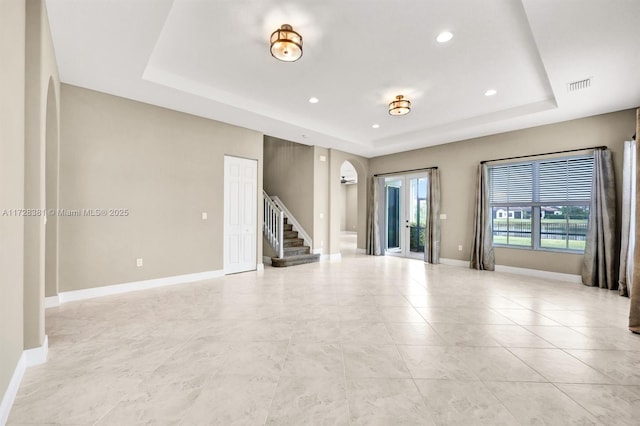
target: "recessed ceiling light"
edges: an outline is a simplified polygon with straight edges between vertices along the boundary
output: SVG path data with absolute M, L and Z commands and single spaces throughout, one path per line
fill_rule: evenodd
M 373 123 L 372 128 L 376 129 L 380 128 L 380 125 L 378 124 L 374 124 Z
M 449 41 L 452 39 L 453 35 L 452 33 L 448 31 L 444 31 L 437 36 L 436 40 L 440 43 L 444 43 Z
M 488 97 L 490 96 L 493 96 L 497 94 L 497 90 L 493 89 L 489 89 L 483 94 Z
M 308 101 L 313 104 L 315 104 L 319 102 L 319 99 L 316 97 L 310 97 Z

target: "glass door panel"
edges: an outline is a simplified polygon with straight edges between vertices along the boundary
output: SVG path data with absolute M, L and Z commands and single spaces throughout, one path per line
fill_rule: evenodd
M 408 210 L 408 220 L 406 230 L 408 233 L 408 237 L 409 244 L 407 256 L 418 258 L 424 258 L 425 230 L 428 218 L 427 201 L 427 180 L 426 176 L 420 176 L 416 177 L 407 177 L 409 190 L 407 212 Z
M 386 243 L 385 247 L 387 254 L 393 254 L 397 255 L 402 253 L 403 245 L 402 219 L 403 215 L 402 202 L 402 180 L 394 179 L 385 181 L 386 210 L 385 208 L 386 238 Z

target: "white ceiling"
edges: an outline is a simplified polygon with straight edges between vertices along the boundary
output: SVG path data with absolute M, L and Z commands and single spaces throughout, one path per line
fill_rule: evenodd
M 335 148 L 369 157 L 640 106 L 640 0 L 288 0 L 46 0 L 61 78 L 64 82 L 249 128 L 277 137 L 308 144 Z M 270 56 L 268 42 L 270 33 L 286 22 L 304 37 L 304 56 L 295 63 L 283 63 Z M 399 93 L 412 100 L 413 112 L 400 118 L 388 115 L 387 104 Z M 592 77 L 591 88 L 569 94 L 566 83 Z M 449 43 L 440 44 L 434 39 L 444 29 L 455 35 Z M 483 93 L 490 88 L 498 90 L 496 96 L 486 97 Z M 307 102 L 311 96 L 319 98 L 317 105 Z

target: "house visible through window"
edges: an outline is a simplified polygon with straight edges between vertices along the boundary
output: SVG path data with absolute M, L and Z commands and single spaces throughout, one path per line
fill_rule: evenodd
M 559 250 L 577 252 L 584 252 L 591 194 L 593 170 L 593 157 L 589 156 L 567 157 L 496 165 L 489 168 L 490 190 L 490 202 L 492 213 L 492 229 L 494 245 L 527 248 L 538 250 Z

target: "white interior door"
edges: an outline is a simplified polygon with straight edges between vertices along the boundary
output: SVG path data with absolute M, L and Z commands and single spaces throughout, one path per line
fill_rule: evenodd
M 229 156 L 225 156 L 224 161 L 224 273 L 229 274 L 253 270 L 257 268 L 256 255 L 257 227 L 257 161 Z

